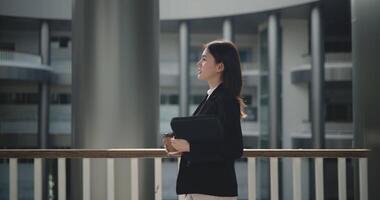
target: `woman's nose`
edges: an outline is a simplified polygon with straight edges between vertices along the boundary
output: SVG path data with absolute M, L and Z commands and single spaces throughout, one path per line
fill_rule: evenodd
M 196 63 L 197 67 L 200 67 L 200 64 L 201 60 L 200 60 Z

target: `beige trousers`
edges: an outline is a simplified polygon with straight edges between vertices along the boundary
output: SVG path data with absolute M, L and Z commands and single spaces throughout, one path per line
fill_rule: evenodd
M 225 197 L 215 196 L 200 194 L 187 194 L 185 200 L 237 200 L 237 197 Z

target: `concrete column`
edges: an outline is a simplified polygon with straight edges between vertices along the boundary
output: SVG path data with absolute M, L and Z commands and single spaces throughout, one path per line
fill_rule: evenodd
M 159 59 L 158 55 L 159 35 L 159 12 L 158 1 L 124 0 L 75 0 L 73 6 L 73 16 L 72 33 L 73 37 L 72 100 L 73 148 L 155 148 L 157 142 L 159 115 Z M 130 159 L 115 159 L 115 199 L 131 199 L 131 164 Z M 106 159 L 92 159 L 91 164 L 91 199 L 106 199 L 107 194 Z M 154 199 L 154 171 L 152 159 L 139 160 L 139 199 Z M 76 193 L 75 187 L 81 189 L 80 170 L 74 167 L 76 171 L 72 177 L 72 193 Z
M 230 41 L 235 42 L 235 38 L 233 22 L 232 18 L 225 18 L 223 21 L 223 37 L 225 40 L 229 40 Z
M 180 105 L 179 106 L 179 115 L 182 116 L 188 116 L 189 114 L 189 82 L 190 84 L 189 77 L 189 44 L 190 40 L 189 33 L 189 26 L 187 21 L 181 21 L 179 25 L 179 36 L 180 62 L 180 68 L 179 72 L 180 74 L 179 101 Z
M 312 7 L 311 12 L 311 67 L 312 65 L 311 75 L 311 127 L 313 148 L 324 148 L 325 144 L 324 105 L 324 62 L 324 44 L 323 39 L 322 20 L 320 6 L 317 4 Z
M 366 148 L 370 149 L 368 161 L 368 191 L 369 199 L 380 199 L 380 191 L 378 186 L 380 185 L 380 174 L 378 171 L 380 167 L 380 125 L 379 121 L 380 101 L 380 94 L 378 91 L 380 84 L 379 51 L 380 53 L 380 26 L 377 24 L 380 17 L 380 1 L 376 0 L 351 0 L 352 46 L 353 78 L 353 111 L 354 133 L 354 148 Z M 359 182 L 357 181 L 357 187 Z
M 48 147 L 49 122 L 49 106 L 50 86 L 48 82 L 42 82 L 38 84 L 38 89 L 40 97 L 40 100 L 38 112 L 38 146 L 43 149 Z M 48 21 L 41 21 L 40 30 L 40 45 L 39 47 L 41 59 L 43 65 L 50 65 L 50 27 Z M 46 198 L 48 194 L 48 175 L 47 162 L 45 159 L 42 163 L 42 193 L 44 198 Z
M 49 124 L 49 84 L 45 82 L 46 83 L 39 83 L 39 91 L 40 97 L 38 125 L 39 140 L 39 147 L 44 148 L 48 147 L 47 146 L 47 139 Z M 42 59 L 42 64 L 45 65 L 50 65 L 50 31 L 49 24 L 46 20 L 41 22 L 40 33 L 40 55 Z
M 269 70 L 269 142 L 270 148 L 280 148 L 279 141 L 281 134 L 281 82 L 280 49 L 280 39 L 279 16 L 276 14 L 270 14 L 268 21 L 268 48 Z

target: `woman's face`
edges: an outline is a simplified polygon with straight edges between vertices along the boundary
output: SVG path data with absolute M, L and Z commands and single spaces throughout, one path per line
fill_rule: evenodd
M 201 59 L 198 61 L 197 66 L 198 71 L 197 72 L 197 78 L 200 80 L 206 80 L 208 81 L 213 80 L 217 78 L 220 78 L 221 72 L 223 69 L 222 70 L 220 64 L 216 64 L 214 57 L 208 52 L 207 48 L 205 48 L 201 56 Z

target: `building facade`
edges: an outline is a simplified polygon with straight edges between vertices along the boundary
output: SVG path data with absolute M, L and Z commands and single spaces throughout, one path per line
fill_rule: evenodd
M 242 121 L 245 148 L 313 148 L 318 142 L 318 137 L 323 139 L 321 148 L 351 148 L 353 139 L 352 79 L 351 12 L 350 0 L 323 1 L 310 0 L 266 1 L 254 0 L 226 1 L 195 1 L 160 0 L 159 70 L 159 80 L 160 96 L 158 136 L 171 131 L 170 122 L 172 117 L 190 115 L 206 93 L 208 84 L 196 79 L 196 63 L 200 56 L 204 44 L 215 39 L 225 39 L 233 41 L 237 44 L 242 64 L 244 85 L 242 95 L 247 105 L 248 117 Z M 44 1 L 0 0 L 0 135 L 2 148 L 68 148 L 72 147 L 72 66 L 73 49 L 72 34 L 72 1 Z M 292 178 L 286 172 L 291 171 L 290 163 L 284 162 L 282 166 L 282 182 L 285 183 Z M 268 196 L 268 182 L 262 181 L 259 197 L 265 200 Z M 291 190 L 287 184 L 282 184 L 283 199 L 291 199 Z M 263 181 L 268 173 L 267 162 L 263 160 L 258 170 L 262 170 Z M 305 184 L 305 199 L 312 195 L 311 186 Z M 309 163 L 305 162 L 305 182 L 309 184 L 308 167 Z M 315 94 L 320 94 L 321 101 L 315 111 Z M 315 42 L 315 38 L 321 38 L 320 42 Z M 313 27 L 314 23 L 322 26 Z M 157 146 L 161 146 L 158 139 Z M 331 192 L 332 197 L 337 194 Z M 332 161 L 329 165 L 335 165 Z

